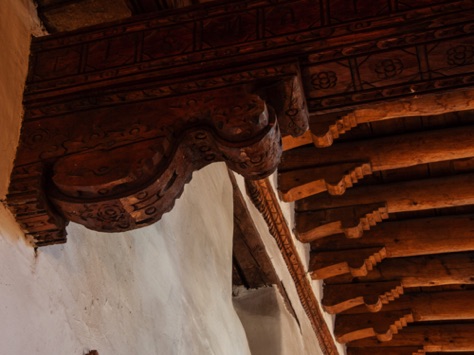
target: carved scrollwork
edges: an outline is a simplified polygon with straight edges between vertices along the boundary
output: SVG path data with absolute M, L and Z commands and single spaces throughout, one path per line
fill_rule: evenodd
M 106 232 L 126 231 L 154 223 L 170 210 L 195 171 L 213 162 L 224 161 L 232 169 L 249 179 L 257 179 L 268 176 L 275 170 L 281 156 L 281 138 L 275 110 L 257 95 L 251 92 L 252 86 L 241 85 L 171 98 L 153 100 L 146 103 L 126 103 L 119 106 L 103 107 L 83 113 L 59 115 L 28 123 L 23 128 L 23 136 L 16 163 L 20 167 L 34 164 L 38 169 L 22 172 L 31 180 L 14 179 L 10 189 L 9 206 L 18 217 L 22 216 L 22 226 L 38 245 L 64 241 L 66 222 L 73 221 L 94 230 Z M 53 231 L 58 232 L 61 238 L 48 239 Z M 25 191 L 29 197 L 25 201 Z

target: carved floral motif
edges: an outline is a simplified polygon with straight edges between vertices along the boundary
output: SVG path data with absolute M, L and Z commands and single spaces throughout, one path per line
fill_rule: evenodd
M 401 74 L 404 70 L 404 66 L 401 60 L 397 58 L 393 59 L 385 59 L 381 61 L 376 64 L 375 71 L 377 74 L 378 78 L 383 79 L 389 79 L 397 76 Z
M 319 72 L 312 75 L 311 78 L 311 83 L 314 89 L 327 89 L 335 87 L 337 83 L 338 79 L 336 73 L 333 71 L 322 71 L 324 72 Z
M 474 63 L 474 46 L 464 45 L 460 45 L 451 48 L 446 52 L 447 57 L 447 61 L 449 65 L 454 65 L 459 66 L 466 65 Z

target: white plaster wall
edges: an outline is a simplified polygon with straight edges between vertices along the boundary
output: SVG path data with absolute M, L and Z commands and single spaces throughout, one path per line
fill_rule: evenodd
M 209 355 L 247 355 L 249 351 L 245 333 L 231 302 L 232 189 L 224 164 L 218 164 L 197 172 L 173 210 L 153 226 L 129 233 L 115 234 L 103 234 L 89 231 L 78 225 L 68 226 L 69 240 L 65 245 L 40 248 L 37 254 L 24 241 L 18 227 L 4 206 L 0 203 L 0 354 L 24 355 L 39 354 L 81 355 L 92 349 L 98 350 L 100 355 L 152 355 L 156 354 Z M 4 198 L 18 140 L 22 111 L 21 100 L 26 73 L 30 33 L 39 30 L 32 4 L 26 0 L 0 0 L 0 199 Z
M 299 325 L 300 335 L 303 339 L 304 349 L 301 354 L 321 355 L 323 354 L 311 324 L 307 315 L 301 304 L 294 282 L 274 238 L 270 233 L 267 225 L 263 217 L 257 210 L 248 196 L 244 192 L 244 198 L 267 251 L 270 256 L 273 264 L 277 273 L 284 285 L 299 321 Z M 292 237 L 305 268 L 308 269 L 309 253 L 309 247 L 298 241 L 293 232 Z M 294 224 L 293 205 L 288 203 L 281 203 L 281 207 L 285 218 L 291 229 Z M 322 292 L 322 283 L 319 281 L 311 281 L 309 274 L 307 274 L 318 301 L 321 302 Z M 321 310 L 325 321 L 331 333 L 334 327 L 334 317 L 331 315 Z M 238 184 L 241 191 L 245 191 L 245 183 L 243 178 L 239 175 L 235 175 Z M 345 347 L 335 341 L 339 354 L 345 354 Z M 275 188 L 276 183 L 276 173 L 269 178 Z
M 306 351 L 303 338 L 296 320 L 288 310 L 280 293 L 276 287 L 272 286 L 251 290 L 247 290 L 241 287 L 234 289 L 233 303 L 243 325 L 246 333 L 252 355 L 294 355 L 306 354 Z
M 155 225 L 129 233 L 107 234 L 91 232 L 76 224 L 69 227 L 69 241 L 66 245 L 40 248 L 37 256 L 20 241 L 13 242 L 4 236 L 7 231 L 1 230 L 0 247 L 0 354 L 81 354 L 90 349 L 97 349 L 101 355 L 117 355 L 124 354 L 240 355 L 249 353 L 245 333 L 231 303 L 232 193 L 224 165 L 214 165 L 197 173 L 172 211 Z

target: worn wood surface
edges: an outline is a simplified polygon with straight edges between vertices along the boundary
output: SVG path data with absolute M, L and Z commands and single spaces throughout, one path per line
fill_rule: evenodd
M 388 213 L 426 210 L 428 209 L 461 206 L 474 204 L 474 174 L 471 173 L 433 179 L 418 180 L 388 184 L 373 185 L 353 188 L 349 190 L 342 196 L 316 195 L 300 200 L 295 203 L 297 232 L 300 240 L 307 242 L 334 234 L 343 233 L 350 238 L 356 238 L 361 236 L 364 230 L 368 230 L 382 220 L 388 218 Z
M 405 295 L 385 307 L 383 311 L 375 313 L 364 313 L 340 314 L 336 316 L 335 329 L 335 335 L 338 340 L 345 343 L 347 342 L 374 336 L 380 341 L 390 341 L 399 330 L 413 322 L 439 321 L 474 320 L 474 291 L 470 291 L 458 292 L 438 292 L 410 295 L 412 294 Z
M 324 150 L 321 154 L 315 153 L 311 147 L 297 149 L 285 153 L 279 166 L 278 183 L 282 198 L 286 201 L 293 201 L 326 191 L 333 195 L 341 195 L 366 175 L 372 174 L 373 172 L 404 168 L 421 164 L 467 158 L 474 156 L 474 126 L 463 127 L 412 133 L 361 141 L 352 141 L 335 145 Z
M 388 342 L 380 342 L 374 338 L 369 338 L 355 341 L 348 344 L 348 349 L 353 347 L 364 348 L 369 348 L 409 346 L 419 346 L 428 352 L 446 352 L 450 351 L 459 352 L 463 352 L 474 351 L 474 339 L 471 334 L 474 334 L 474 324 L 470 323 L 451 323 L 453 324 L 430 325 L 418 325 L 402 329 L 398 334 L 394 335 L 392 340 Z
M 332 244 L 333 250 L 324 251 L 317 247 L 317 241 L 314 246 L 316 251 L 312 252 L 309 269 L 314 279 L 323 279 L 349 272 L 354 276 L 363 276 L 377 263 L 386 258 L 394 258 L 460 252 L 474 250 L 473 232 L 474 228 L 474 216 L 464 216 L 444 217 L 383 223 L 367 233 L 360 240 L 348 239 L 343 236 L 337 236 L 341 242 Z M 333 237 L 328 239 L 337 239 Z
M 284 150 L 289 150 L 304 145 L 312 143 L 319 148 L 331 146 L 333 141 L 353 128 L 366 123 L 392 119 L 401 117 L 417 119 L 419 116 L 438 115 L 449 112 L 456 112 L 474 109 L 474 93 L 471 88 L 469 90 L 439 94 L 429 94 L 419 97 L 405 98 L 395 101 L 376 103 L 360 108 L 356 108 L 348 112 L 342 112 L 330 115 L 321 113 L 312 115 L 310 119 L 310 130 L 306 132 L 303 136 L 297 137 L 286 136 L 283 140 L 284 146 Z

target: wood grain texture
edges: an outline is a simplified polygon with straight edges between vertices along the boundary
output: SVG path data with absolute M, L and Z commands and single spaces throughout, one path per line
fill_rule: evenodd
M 421 96 L 417 96 L 410 98 L 402 98 L 398 100 L 379 103 L 366 104 L 347 112 L 342 112 L 330 115 L 326 114 L 318 113 L 313 114 L 310 118 L 310 130 L 306 132 L 304 136 L 298 137 L 284 136 L 284 150 L 288 150 L 311 143 L 320 148 L 331 146 L 335 140 L 353 128 L 365 123 L 374 122 L 402 117 L 413 117 L 414 120 L 420 116 L 439 115 L 451 112 L 456 112 L 474 109 L 474 93 L 470 88 L 464 91 L 450 92 L 439 94 L 428 94 Z
M 326 238 L 336 240 L 331 246 L 334 250 L 324 251 L 317 247 L 318 243 L 314 244 L 316 251 L 311 253 L 310 270 L 314 279 L 322 279 L 339 275 L 350 272 L 353 276 L 364 276 L 375 264 L 386 258 L 396 258 L 423 255 L 431 255 L 469 251 L 474 250 L 473 234 L 474 226 L 474 219 L 472 215 L 464 216 L 443 217 L 411 220 L 396 222 L 386 222 L 367 232 L 360 240 L 348 239 L 342 236 Z M 337 237 L 344 240 L 340 242 L 337 241 Z
M 423 347 L 426 352 L 446 352 L 450 351 L 459 352 L 463 352 L 474 351 L 474 340 L 472 336 L 474 333 L 474 324 L 470 323 L 450 323 L 452 324 L 430 325 L 417 325 L 412 327 L 408 327 L 400 331 L 399 334 L 394 335 L 391 341 L 382 343 L 373 338 L 369 338 L 355 341 L 348 344 L 348 349 L 353 347 L 362 348 L 362 347 L 369 348 L 409 346 Z
M 94 230 L 109 232 L 130 230 L 154 223 L 166 212 L 170 210 L 194 171 L 216 161 L 225 161 L 230 168 L 251 179 L 261 178 L 273 172 L 277 165 L 281 154 L 280 135 L 275 112 L 258 96 L 252 93 L 244 86 L 236 86 L 200 94 L 186 95 L 170 99 L 149 101 L 145 104 L 130 103 L 29 122 L 23 126 L 7 202 L 28 235 L 39 245 L 65 240 L 64 226 L 69 219 Z
M 436 292 L 423 294 L 405 295 L 389 305 L 382 312 L 372 313 L 364 313 L 340 314 L 336 316 L 335 328 L 334 332 L 338 341 L 345 342 L 376 336 L 379 341 L 390 341 L 394 335 L 403 327 L 408 326 L 410 322 L 443 321 L 470 320 L 474 319 L 474 291 L 463 291 L 461 292 Z
M 296 213 L 296 226 L 299 239 L 306 242 L 344 232 L 349 238 L 356 238 L 361 236 L 363 232 L 382 220 L 388 217 L 388 213 L 427 210 L 427 209 L 453 207 L 474 204 L 474 174 L 462 174 L 433 179 L 418 180 L 388 184 L 373 185 L 354 188 L 349 190 L 343 196 L 316 195 L 297 201 L 295 207 Z M 371 217 L 373 213 L 377 213 L 375 217 Z
M 341 195 L 365 176 L 374 172 L 404 168 L 421 164 L 467 158 L 474 156 L 474 126 L 464 126 L 446 129 L 412 133 L 360 141 L 341 143 L 326 149 L 320 154 L 314 152 L 314 148 L 308 147 L 297 149 L 284 153 L 279 168 L 278 183 L 282 198 L 286 201 L 294 201 L 326 191 L 333 195 Z

